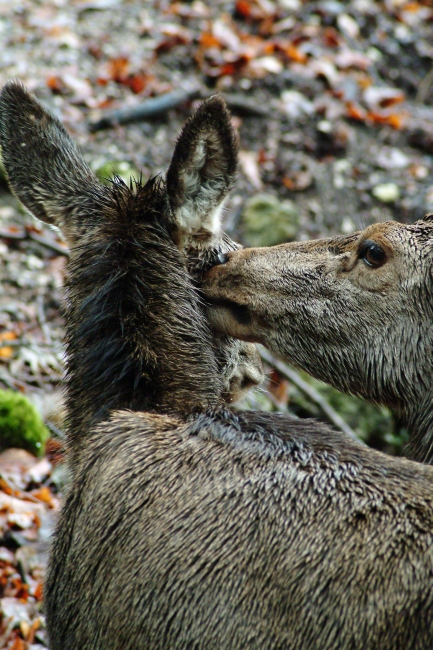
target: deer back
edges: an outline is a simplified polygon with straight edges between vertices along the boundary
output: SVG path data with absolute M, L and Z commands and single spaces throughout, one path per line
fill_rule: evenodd
M 268 414 L 222 411 L 193 415 L 187 424 L 166 416 L 119 412 L 97 427 L 88 442 L 73 491 L 68 496 L 52 554 L 47 586 L 47 619 L 52 648 L 121 650 L 165 648 L 299 650 L 306 648 L 372 650 L 430 649 L 433 630 L 433 468 L 372 451 L 317 423 Z

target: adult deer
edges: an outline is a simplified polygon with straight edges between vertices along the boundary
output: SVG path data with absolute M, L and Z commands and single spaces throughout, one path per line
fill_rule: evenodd
M 417 460 L 433 461 L 433 215 L 429 215 L 412 225 L 389 222 L 377 224 L 350 235 L 315 241 L 285 244 L 269 248 L 247 249 L 214 258 L 217 265 L 207 273 L 204 283 L 205 292 L 214 304 L 209 313 L 211 324 L 223 332 L 246 340 L 260 342 L 280 356 L 340 390 L 358 395 L 396 410 L 408 422 L 411 452 Z
M 74 463 L 72 480 L 53 541 L 46 591 L 47 622 L 52 650 L 237 649 L 430 649 L 433 636 L 433 468 L 373 451 L 318 423 L 267 414 L 229 410 L 221 403 L 224 389 L 212 335 L 208 329 L 195 288 L 185 268 L 189 262 L 182 249 L 193 247 L 204 263 L 227 250 L 227 241 L 221 238 L 218 215 L 233 178 L 237 144 L 223 100 L 215 96 L 203 104 L 185 126 L 177 145 L 165 182 L 154 179 L 132 191 L 117 181 L 111 188 L 101 186 L 84 163 L 62 126 L 16 83 L 10 83 L 0 95 L 0 131 L 5 166 L 14 192 L 35 215 L 62 228 L 71 243 L 66 314 L 68 365 L 69 444 Z

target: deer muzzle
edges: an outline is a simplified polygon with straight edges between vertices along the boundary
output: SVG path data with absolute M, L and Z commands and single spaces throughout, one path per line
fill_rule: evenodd
M 249 296 L 246 290 L 247 284 L 243 271 L 244 262 L 248 255 L 244 250 L 240 250 L 215 256 L 214 265 L 205 272 L 202 279 L 202 289 L 208 304 L 207 315 L 212 327 L 218 332 L 250 342 L 261 342 L 261 337 L 257 325 L 257 321 L 251 308 Z

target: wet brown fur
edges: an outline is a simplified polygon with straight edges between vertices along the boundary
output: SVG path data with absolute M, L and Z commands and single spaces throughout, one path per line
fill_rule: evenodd
M 185 270 L 187 261 L 172 240 L 176 213 L 166 208 L 167 196 L 163 183 L 155 181 L 133 193 L 118 184 L 110 190 L 100 190 L 103 201 L 96 206 L 73 179 L 87 178 L 87 167 L 75 173 L 76 164 L 84 165 L 57 121 L 35 107 L 36 103 L 18 84 L 8 84 L 0 96 L 0 129 L 5 165 L 12 185 L 19 198 L 40 217 L 58 213 L 73 243 L 67 303 L 70 445 L 75 461 L 71 484 L 54 537 L 44 594 L 51 650 L 283 649 L 428 650 L 433 636 L 433 469 L 407 460 L 390 458 L 361 446 L 323 425 L 276 415 L 229 410 L 220 403 L 223 386 L 213 340 L 203 316 L 194 286 Z M 208 118 L 204 123 L 197 112 L 198 125 L 212 133 L 212 138 L 228 138 L 229 118 L 213 130 L 212 109 L 225 110 L 220 99 L 212 99 L 204 105 Z M 197 197 L 206 214 L 212 213 L 216 194 Z M 223 246 L 204 219 L 209 245 Z M 23 128 L 33 153 L 20 146 Z M 46 186 L 42 197 L 39 185 L 41 169 Z M 193 229 L 180 237 L 193 242 Z M 45 162 L 36 155 L 46 147 Z M 67 198 L 58 186 L 71 188 Z M 94 374 L 89 381 L 83 368 Z

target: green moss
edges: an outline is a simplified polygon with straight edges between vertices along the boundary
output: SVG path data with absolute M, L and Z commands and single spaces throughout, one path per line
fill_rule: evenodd
M 281 201 L 273 195 L 269 194 L 258 194 L 249 199 L 245 205 L 242 215 L 241 220 L 245 243 L 249 246 L 257 247 L 260 246 L 270 246 L 293 240 L 296 237 L 299 226 L 299 213 L 294 203 L 290 201 Z
M 16 447 L 25 449 L 38 456 L 43 453 L 49 433 L 36 409 L 29 399 L 20 393 L 7 390 L 0 390 L 0 450 L 12 447 Z
M 128 187 L 133 180 L 139 179 L 140 175 L 136 168 L 127 161 L 109 161 L 97 168 L 95 172 L 101 182 L 109 186 L 111 180 L 115 175 L 120 177 Z

